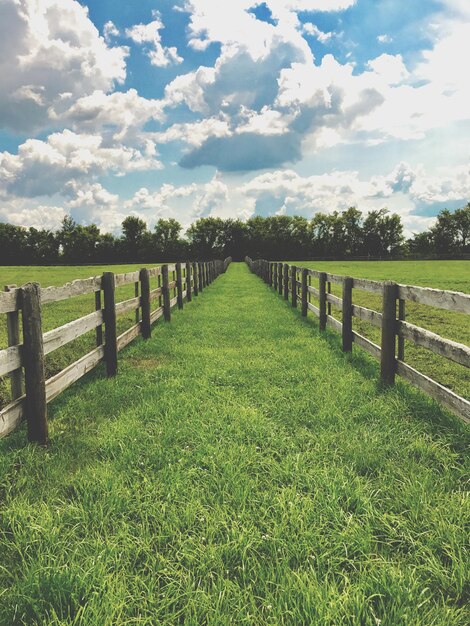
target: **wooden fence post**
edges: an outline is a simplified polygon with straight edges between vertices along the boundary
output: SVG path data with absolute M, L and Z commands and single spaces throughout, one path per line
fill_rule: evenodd
M 101 346 L 103 343 L 103 326 L 99 325 L 96 329 L 96 346 Z M 95 292 L 95 310 L 98 311 L 102 309 L 101 289 Z
M 344 352 L 351 352 L 352 350 L 353 337 L 352 330 L 352 291 L 353 279 L 350 277 L 343 277 L 342 294 L 342 348 Z
M 277 292 L 278 286 L 278 267 L 277 263 L 274 263 L 273 266 L 273 287 Z
M 319 277 L 319 322 L 320 330 L 323 331 L 326 329 L 327 317 L 327 313 L 326 302 L 327 304 L 326 295 L 326 272 L 320 272 Z
M 20 336 L 19 313 L 17 310 L 6 314 L 8 346 L 15 346 L 21 344 Z M 10 374 L 10 380 L 12 400 L 18 399 L 22 394 L 22 372 L 21 367 Z M 8 285 L 3 288 L 6 293 L 16 289 L 16 285 Z
M 195 262 L 192 263 L 193 281 L 193 291 L 195 296 L 198 296 L 199 291 L 198 286 L 198 264 Z
M 291 276 L 292 298 L 292 307 L 296 308 L 297 306 L 297 268 L 294 264 L 291 268 Z
M 102 283 L 104 306 L 103 314 L 105 326 L 105 346 L 104 348 L 107 376 L 116 376 L 118 367 L 117 360 L 117 336 L 116 319 L 115 296 L 115 277 L 113 272 L 104 272 L 102 279 Z
M 191 268 L 191 264 L 188 260 L 186 263 L 186 294 L 187 302 L 191 302 L 192 301 L 192 297 Z
M 170 299 L 169 278 L 169 274 L 168 265 L 164 264 L 162 267 L 162 290 L 163 300 L 164 318 L 167 322 L 171 322 L 171 308 Z
M 405 358 L 405 341 L 404 337 L 398 336 L 398 359 L 404 362 Z M 406 316 L 406 301 L 403 299 L 399 299 L 399 312 L 398 319 L 405 322 Z
M 283 291 L 283 284 L 282 286 L 283 278 L 283 265 L 279 261 L 278 266 L 278 291 L 279 295 L 282 295 Z
M 381 343 L 381 378 L 384 383 L 388 385 L 394 384 L 395 380 L 396 365 L 395 356 L 396 332 L 396 303 L 398 296 L 398 285 L 390 281 L 383 282 L 382 332 Z
M 307 280 L 308 272 L 307 268 L 302 268 L 301 271 L 301 312 L 302 316 L 307 317 L 308 305 L 307 307 L 308 301 L 308 297 Z
M 203 263 L 201 262 L 198 263 L 199 277 L 199 292 L 203 292 L 204 286 L 204 282 L 203 267 Z
M 177 304 L 179 309 L 183 309 L 183 296 L 182 273 L 182 267 L 180 262 L 179 262 L 177 263 L 176 264 L 176 271 L 177 293 Z
M 284 299 L 288 301 L 289 295 L 289 267 L 287 263 L 285 263 L 284 266 L 283 286 L 284 292 Z
M 331 302 L 328 302 L 327 305 L 327 314 L 330 315 L 332 310 L 331 307 Z M 331 294 L 331 283 L 329 280 L 327 283 L 327 293 L 330 294 Z
M 29 283 L 22 287 L 23 356 L 26 399 L 25 403 L 28 426 L 28 440 L 46 446 L 48 441 L 47 405 L 46 398 L 44 353 L 42 327 L 40 293 L 40 286 L 36 283 Z
M 144 339 L 149 339 L 151 336 L 151 323 L 150 316 L 151 312 L 150 293 L 150 275 L 148 269 L 142 268 L 140 271 L 139 276 L 141 288 L 140 290 L 141 294 L 141 310 L 142 314 L 141 333 Z

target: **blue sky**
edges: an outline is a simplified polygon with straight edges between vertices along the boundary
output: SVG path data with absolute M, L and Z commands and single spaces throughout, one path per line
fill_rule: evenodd
M 399 0 L 235 0 L 125 1 L 111 0 L 0 0 L 0 220 L 55 229 L 67 213 L 82 223 L 96 222 L 103 231 L 117 232 L 126 214 L 140 215 L 152 227 L 160 217 L 177 217 L 185 226 L 202 215 L 247 218 L 253 215 L 298 214 L 310 218 L 318 211 L 329 212 L 355 206 L 365 211 L 386 207 L 401 214 L 408 234 L 430 227 L 439 209 L 461 207 L 470 200 L 469 168 L 470 88 L 463 66 L 470 55 L 470 4 L 465 0 L 430 0 L 424 3 Z

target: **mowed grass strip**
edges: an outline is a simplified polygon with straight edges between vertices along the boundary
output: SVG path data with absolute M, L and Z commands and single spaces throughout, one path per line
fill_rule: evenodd
M 435 261 L 382 261 L 378 262 L 362 261 L 300 261 L 291 263 L 301 267 L 307 267 L 335 274 L 382 281 L 389 280 L 405 284 L 470 293 L 470 261 L 453 261 L 437 260 Z M 405 361 L 423 373 L 451 389 L 460 396 L 470 399 L 470 369 L 448 360 L 407 340 L 405 340 Z M 406 320 L 414 324 L 457 342 L 470 346 L 470 320 L 468 315 L 406 301 Z M 353 289 L 353 303 L 379 311 L 382 311 L 382 300 L 380 296 L 358 289 Z M 380 330 L 361 320 L 353 318 L 353 328 L 380 345 Z M 341 285 L 332 284 L 332 293 L 341 297 Z M 341 319 L 341 312 L 332 304 L 332 313 L 337 319 Z M 312 277 L 312 286 L 318 286 L 318 280 Z
M 385 390 L 377 383 L 377 365 L 363 354 L 343 355 L 333 332 L 320 337 L 314 318 L 304 320 L 243 265 L 235 264 L 182 312 L 175 312 L 171 324 L 156 323 L 150 342 L 138 340 L 120 355 L 120 372 L 116 379 L 106 379 L 100 369 L 51 404 L 51 447 L 47 450 L 25 445 L 25 432 L 19 432 L 0 442 L 0 625 L 117 625 L 285 625 L 300 624 L 382 626 L 412 625 L 465 626 L 469 623 L 467 549 L 468 502 L 465 498 L 467 428 L 428 398 L 404 384 Z

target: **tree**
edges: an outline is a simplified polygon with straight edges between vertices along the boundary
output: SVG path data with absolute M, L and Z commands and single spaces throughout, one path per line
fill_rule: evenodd
M 180 237 L 182 227 L 180 223 L 173 218 L 166 219 L 160 218 L 155 226 L 153 239 L 157 251 L 158 257 L 162 260 L 170 261 L 181 260 L 181 256 L 186 247 L 185 243 Z
M 141 260 L 147 231 L 147 225 L 145 221 L 135 216 L 127 216 L 122 223 L 123 238 L 122 236 L 122 246 L 123 252 L 126 258 L 133 261 Z
M 189 242 L 192 255 L 196 258 L 203 259 L 208 259 L 218 258 L 223 255 L 225 234 L 225 224 L 223 219 L 212 217 L 201 218 L 191 225 L 187 231 L 187 235 Z

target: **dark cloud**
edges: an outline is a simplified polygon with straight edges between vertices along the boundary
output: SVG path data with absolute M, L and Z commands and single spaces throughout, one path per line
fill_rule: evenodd
M 295 133 L 289 133 L 282 135 L 269 135 L 265 136 L 254 133 L 242 133 L 228 137 L 210 137 L 198 148 L 183 157 L 179 164 L 183 167 L 191 169 L 204 165 L 212 165 L 223 171 L 249 171 L 281 166 L 287 163 L 292 163 L 301 159 L 301 137 Z

